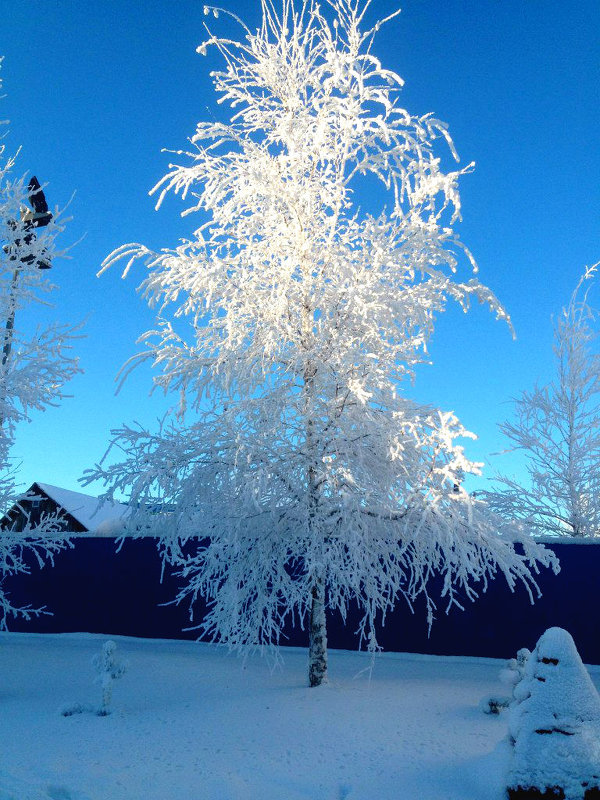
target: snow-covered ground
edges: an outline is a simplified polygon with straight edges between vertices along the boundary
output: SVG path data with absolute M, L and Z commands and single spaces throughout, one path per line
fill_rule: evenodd
M 114 684 L 113 713 L 105 718 L 88 713 L 63 717 L 60 709 L 76 703 L 100 705 L 100 690 L 91 661 L 108 637 L 84 634 L 52 635 L 0 634 L 0 800 L 359 800 L 504 800 L 503 779 L 506 768 L 506 716 L 485 716 L 477 706 L 483 695 L 507 692 L 497 677 L 503 662 L 497 660 L 389 654 L 378 657 L 371 671 L 368 655 L 333 650 L 330 657 L 330 684 L 316 689 L 306 688 L 306 650 L 284 649 L 284 664 L 272 670 L 259 655 L 244 662 L 221 649 L 193 642 L 116 638 L 118 655 L 129 662 L 128 672 Z M 600 674 L 595 667 L 592 678 L 598 683 Z

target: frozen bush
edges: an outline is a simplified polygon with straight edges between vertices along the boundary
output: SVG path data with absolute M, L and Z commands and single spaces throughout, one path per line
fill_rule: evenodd
M 108 716 L 111 712 L 112 693 L 114 680 L 121 678 L 127 669 L 127 663 L 115 659 L 116 643 L 109 639 L 103 644 L 101 652 L 92 658 L 92 663 L 97 672 L 97 682 L 101 684 L 102 696 L 100 708 L 87 704 L 76 703 L 62 708 L 60 713 L 66 717 L 82 713 L 94 713 L 100 716 Z
M 102 703 L 97 713 L 100 716 L 108 716 L 111 712 L 111 708 L 113 685 L 114 680 L 121 678 L 127 669 L 127 665 L 123 662 L 118 661 L 115 657 L 116 644 L 113 640 L 109 640 L 103 645 L 101 654 L 94 656 L 92 662 L 98 673 L 97 679 L 101 686 L 102 690 Z
M 516 658 L 509 659 L 504 669 L 502 669 L 499 676 L 501 681 L 511 688 L 511 697 L 494 695 L 484 697 L 480 702 L 479 706 L 484 713 L 496 715 L 511 705 L 515 700 L 514 692 L 515 688 L 524 676 L 526 663 L 531 653 L 527 648 L 523 648 L 518 651 Z
M 524 675 L 514 687 L 515 702 L 510 706 L 509 733 L 513 745 L 512 760 L 507 783 L 509 800 L 520 800 L 546 797 L 561 800 L 582 800 L 600 796 L 600 698 L 583 664 L 570 633 L 560 628 L 551 628 L 544 633 L 526 663 Z

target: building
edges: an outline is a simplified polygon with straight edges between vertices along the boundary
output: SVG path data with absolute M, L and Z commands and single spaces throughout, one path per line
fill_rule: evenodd
M 128 506 L 120 503 L 104 501 L 90 495 L 65 489 L 48 484 L 35 482 L 15 503 L 0 521 L 0 530 L 22 531 L 27 527 L 34 527 L 38 525 L 42 516 L 57 515 L 63 531 L 76 534 L 92 534 L 96 536 L 111 536 L 118 535 L 123 519 L 129 510 Z

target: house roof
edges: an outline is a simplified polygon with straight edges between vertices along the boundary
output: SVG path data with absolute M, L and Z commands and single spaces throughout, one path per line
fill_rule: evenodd
M 103 501 L 98 498 L 86 494 L 65 489 L 41 482 L 36 482 L 37 487 L 79 522 L 83 527 L 97 535 L 113 535 L 122 527 L 120 524 L 129 510 L 129 506 L 120 503 L 108 501 Z M 30 487 L 29 494 L 34 487 Z

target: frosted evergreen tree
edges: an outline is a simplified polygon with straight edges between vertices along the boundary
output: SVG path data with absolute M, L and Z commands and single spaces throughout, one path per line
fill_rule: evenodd
M 17 501 L 11 457 L 17 424 L 28 421 L 31 410 L 42 410 L 59 402 L 63 396 L 63 385 L 78 372 L 77 360 L 69 350 L 76 332 L 74 328 L 57 324 L 38 329 L 32 334 L 19 326 L 20 315 L 28 305 L 47 302 L 46 297 L 55 288 L 48 278 L 48 267 L 59 254 L 55 240 L 64 227 L 58 213 L 36 212 L 43 200 L 43 190 L 34 178 L 14 177 L 15 158 L 7 154 L 5 143 L 0 146 L 0 516 Z M 40 611 L 27 607 L 14 607 L 1 582 L 8 576 L 28 571 L 31 558 L 41 564 L 55 555 L 65 544 L 56 515 L 47 515 L 38 525 L 26 525 L 22 532 L 8 530 L 0 532 L 0 628 L 6 627 L 7 617 L 21 614 L 27 617 Z
M 597 267 L 591 267 L 585 271 L 569 301 L 554 324 L 554 351 L 556 363 L 556 378 L 548 384 L 523 393 L 515 402 L 515 419 L 500 425 L 513 450 L 524 455 L 527 480 L 505 475 L 497 476 L 498 489 L 487 494 L 488 503 L 500 514 L 518 521 L 534 534 L 593 537 L 600 535 L 600 356 L 594 346 L 598 336 L 595 310 L 589 305 L 588 295 Z
M 212 74 L 219 101 L 231 109 L 229 122 L 199 122 L 188 151 L 157 186 L 159 205 L 168 191 L 179 192 L 199 219 L 190 238 L 158 253 L 133 243 L 118 249 L 103 265 L 141 260 L 149 270 L 140 292 L 159 312 L 155 329 L 141 337 L 147 348 L 138 358 L 154 363 L 156 387 L 179 395 L 178 413 L 156 433 L 133 426 L 115 431 L 114 447 L 121 457 L 90 470 L 88 480 L 104 479 L 109 497 L 116 491 L 129 495 L 133 504 L 132 529 L 158 534 L 163 555 L 184 577 L 179 601 L 207 598 L 212 607 L 199 632 L 237 648 L 279 642 L 285 623 L 301 620 L 309 629 L 309 683 L 317 686 L 327 677 L 326 609 L 345 614 L 353 601 L 361 608 L 360 641 L 377 650 L 376 625 L 399 600 L 425 595 L 430 623 L 436 606 L 426 589 L 430 576 L 441 572 L 446 607 L 477 596 L 472 584 L 502 572 L 512 588 L 519 579 L 532 589 L 531 566 L 551 556 L 525 537 L 515 550 L 515 532 L 496 520 L 462 488 L 463 478 L 480 467 L 468 460 L 457 440 L 469 434 L 454 415 L 413 402 L 403 391 L 426 352 L 436 317 L 450 298 L 467 309 L 472 299 L 486 304 L 504 321 L 508 316 L 493 294 L 473 276 L 458 278 L 463 269 L 476 273 L 475 263 L 453 228 L 460 217 L 459 178 L 472 167 L 444 171 L 441 155 L 457 157 L 445 124 L 430 115 L 415 117 L 399 105 L 400 77 L 379 64 L 372 42 L 382 22 L 364 30 L 365 6 L 353 0 L 331 0 L 326 13 L 318 3 L 262 0 L 262 25 L 254 32 L 242 25 L 243 41 L 209 34 L 199 53 L 216 48 L 225 66 Z M 358 205 L 361 183 L 377 183 L 380 211 L 370 214 Z

